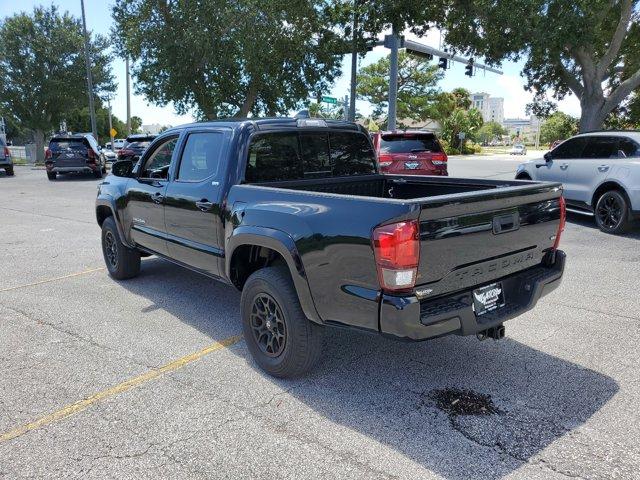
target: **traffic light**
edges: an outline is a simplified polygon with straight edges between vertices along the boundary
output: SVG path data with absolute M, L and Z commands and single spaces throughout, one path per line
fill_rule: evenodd
M 473 75 L 473 59 L 470 59 L 465 67 L 465 75 L 472 77 Z
M 447 58 L 443 57 L 440 57 L 439 60 L 438 67 L 446 70 L 448 66 L 448 62 Z

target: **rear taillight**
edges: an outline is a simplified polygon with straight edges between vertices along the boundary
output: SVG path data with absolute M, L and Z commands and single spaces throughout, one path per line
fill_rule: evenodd
M 95 164 L 97 159 L 97 157 L 95 153 L 92 149 L 88 149 L 87 151 L 88 157 L 88 163 L 92 163 Z
M 415 286 L 419 256 L 419 227 L 417 221 L 407 221 L 381 226 L 374 229 L 372 237 L 378 275 L 381 287 L 385 290 L 396 292 L 410 290 Z
M 48 147 L 45 151 L 45 159 L 51 159 L 52 157 L 52 152 Z
M 5 145 L 4 149 L 4 153 L 5 157 L 10 157 L 11 155 L 11 153 L 9 149 Z
M 437 153 L 433 153 L 431 157 L 431 161 L 433 165 L 444 165 L 446 164 L 448 159 L 445 153 L 444 152 L 441 152 Z
M 555 237 L 553 248 L 558 249 L 561 237 L 562 234 L 565 228 L 566 220 L 566 204 L 565 200 L 563 196 L 559 197 L 560 216 L 560 220 L 557 231 Z
M 392 158 L 390 155 L 386 155 L 382 154 L 383 155 L 379 155 L 379 166 L 382 167 L 387 167 L 391 165 L 392 163 Z

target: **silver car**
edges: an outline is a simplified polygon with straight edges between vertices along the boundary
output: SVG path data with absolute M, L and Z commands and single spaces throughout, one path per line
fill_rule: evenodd
M 517 170 L 516 179 L 563 182 L 567 210 L 594 217 L 601 231 L 611 233 L 622 233 L 629 230 L 636 219 L 640 217 L 640 132 L 630 131 L 602 131 L 578 135 L 565 141 L 552 150 L 546 153 L 542 159 L 536 159 L 520 164 Z

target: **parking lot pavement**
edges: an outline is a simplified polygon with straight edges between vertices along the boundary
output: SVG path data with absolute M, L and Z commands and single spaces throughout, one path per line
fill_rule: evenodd
M 0 478 L 319 478 L 595 478 L 640 478 L 640 414 L 639 346 L 640 231 L 623 237 L 604 235 L 588 219 L 571 217 L 561 243 L 568 256 L 564 283 L 530 312 L 506 324 L 506 340 L 478 342 L 475 338 L 447 337 L 424 343 L 400 343 L 373 335 L 327 329 L 322 364 L 305 379 L 273 380 L 256 369 L 240 337 L 237 291 L 155 258 L 144 259 L 140 277 L 126 282 L 112 281 L 104 271 L 93 207 L 97 180 L 86 178 L 49 182 L 43 172 L 18 166 L 15 177 L 0 176 L 0 460 Z M 452 175 L 513 177 L 514 166 L 501 159 L 450 159 Z M 450 394 L 481 415 L 457 415 Z

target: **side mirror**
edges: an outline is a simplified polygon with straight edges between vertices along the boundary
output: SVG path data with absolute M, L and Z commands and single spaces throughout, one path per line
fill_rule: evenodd
M 131 160 L 122 160 L 114 163 L 111 168 L 111 173 L 116 176 L 121 177 L 132 177 L 132 173 L 134 164 Z
M 543 158 L 544 158 L 546 162 L 548 162 L 552 161 L 553 158 L 552 157 L 551 152 L 546 152 Z

